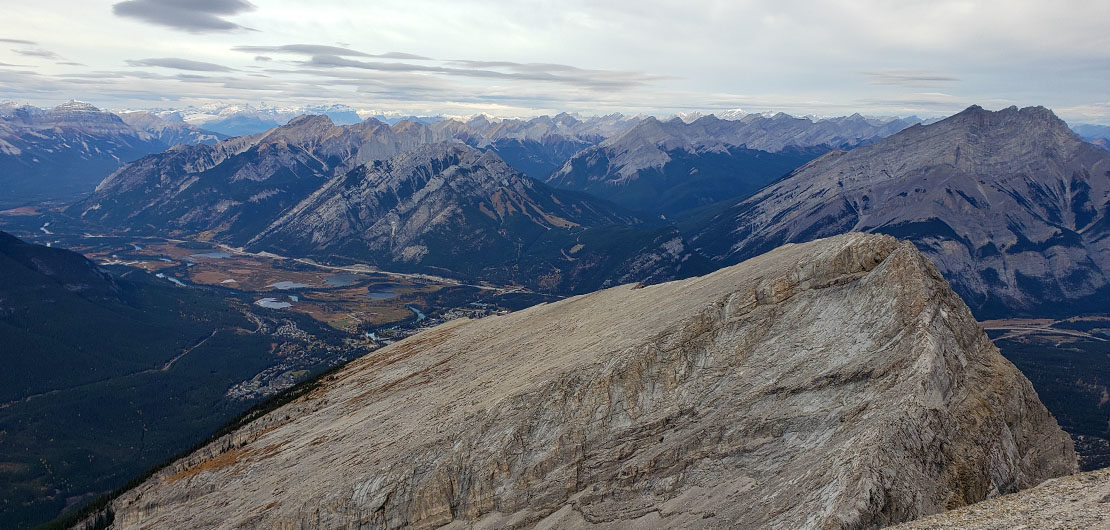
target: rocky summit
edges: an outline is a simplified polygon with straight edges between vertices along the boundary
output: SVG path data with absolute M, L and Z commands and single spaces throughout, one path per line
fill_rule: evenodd
M 451 321 L 359 359 L 326 379 L 313 391 L 168 466 L 111 502 L 116 528 L 342 528 L 451 527 L 624 528 L 628 527 L 865 528 L 906 521 L 1032 486 L 1077 469 L 1071 443 L 1039 401 L 1029 382 L 999 354 L 958 296 L 914 246 L 886 236 L 853 233 L 781 249 L 705 276 L 650 286 L 627 285 L 491 318 Z

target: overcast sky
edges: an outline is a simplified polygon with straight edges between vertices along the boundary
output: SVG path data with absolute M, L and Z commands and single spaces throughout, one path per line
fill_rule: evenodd
M 21 0 L 5 7 L 0 22 L 0 98 L 46 106 L 76 98 L 109 108 L 163 108 L 221 102 L 309 105 L 341 103 L 360 109 L 425 114 L 489 114 L 515 117 L 566 111 L 594 114 L 613 112 L 663 114 L 695 110 L 783 111 L 794 114 L 947 115 L 974 103 L 987 107 L 1046 105 L 1071 122 L 1110 123 L 1110 0 L 1007 1 L 811 0 L 560 1 L 286 0 Z

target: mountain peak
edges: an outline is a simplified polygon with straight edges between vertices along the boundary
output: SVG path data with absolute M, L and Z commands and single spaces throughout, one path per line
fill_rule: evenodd
M 75 100 L 71 100 L 68 102 L 57 106 L 50 110 L 51 112 L 58 113 L 70 113 L 79 112 L 98 113 L 102 111 L 92 104 Z
M 1110 167 L 1110 154 L 1084 141 L 1050 110 L 1043 107 L 1009 108 L 993 111 L 973 106 L 960 113 L 933 124 L 911 127 L 872 144 L 816 159 L 732 208 L 735 214 L 721 214 L 720 227 L 702 229 L 706 236 L 695 236 L 693 241 L 711 256 L 731 256 L 740 259 L 779 245 L 855 230 L 889 233 L 915 242 L 935 260 L 970 306 L 993 315 L 1058 311 L 1051 307 L 1067 300 L 1097 299 L 1099 293 L 1110 292 L 1110 269 L 1103 258 L 1110 243 L 1105 227 L 1110 226 L 1110 184 L 1104 176 Z M 714 241 L 709 235 L 726 228 L 739 235 Z M 731 227 L 744 226 L 742 234 Z
M 1071 131 L 1067 124 L 1050 109 L 1043 106 L 1032 106 L 1021 108 L 1013 105 L 996 111 L 989 110 L 977 105 L 972 105 L 963 111 L 943 120 L 937 123 L 958 124 L 973 127 L 979 130 L 986 130 L 1005 131 L 1010 134 L 1028 134 L 1030 128 L 1070 136 Z
M 308 126 L 334 126 L 334 122 L 325 114 L 319 114 L 315 115 L 311 114 L 305 114 L 293 118 L 283 127 L 290 128 Z

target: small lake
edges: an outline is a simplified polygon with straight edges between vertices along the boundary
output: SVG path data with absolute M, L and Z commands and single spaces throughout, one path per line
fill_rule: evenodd
M 230 253 L 225 251 L 218 251 L 216 252 L 201 253 L 191 254 L 190 257 L 197 258 L 224 259 L 232 257 Z
M 254 302 L 258 306 L 271 309 L 282 309 L 287 308 L 292 306 L 292 304 L 287 302 L 279 301 L 275 298 L 268 297 L 260 299 Z
M 393 298 L 401 294 L 397 291 L 403 286 L 392 284 L 382 284 L 371 287 L 368 293 L 369 298 L 375 300 L 384 300 Z
M 304 288 L 309 287 L 307 284 L 289 281 L 280 281 L 268 285 L 267 287 L 275 288 L 280 290 L 284 290 Z
M 324 278 L 325 284 L 329 287 L 346 287 L 354 284 L 360 280 L 360 277 L 354 274 L 335 274 Z

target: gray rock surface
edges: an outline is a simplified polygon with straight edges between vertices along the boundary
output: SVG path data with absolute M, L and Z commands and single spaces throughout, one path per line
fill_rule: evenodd
M 1110 529 L 1110 468 L 1067 476 L 1047 481 L 1031 489 L 974 504 L 970 506 L 917 520 L 891 528 L 899 530 L 1101 530 Z
M 1073 447 L 1022 375 L 998 353 L 959 298 L 914 246 L 883 236 L 849 234 L 801 245 L 792 245 L 706 276 L 651 286 L 626 285 L 497 317 L 443 324 L 353 362 L 306 397 L 282 407 L 163 470 L 114 501 L 115 528 L 250 528 L 517 527 L 862 528 L 901 522 L 1031 486 L 1076 469 Z
M 1110 273 L 1110 154 L 1082 140 L 1049 110 L 1042 107 L 1009 108 L 993 112 L 975 106 L 935 124 L 914 126 L 877 143 L 847 152 L 835 151 L 812 162 L 746 200 L 726 208 L 690 235 L 692 246 L 709 256 L 727 263 L 742 260 L 788 242 L 799 242 L 849 231 L 881 232 L 912 240 L 934 262 L 973 309 L 989 314 L 1031 313 L 1058 310 L 1063 301 L 1078 306 L 1082 301 L 1104 307 Z

